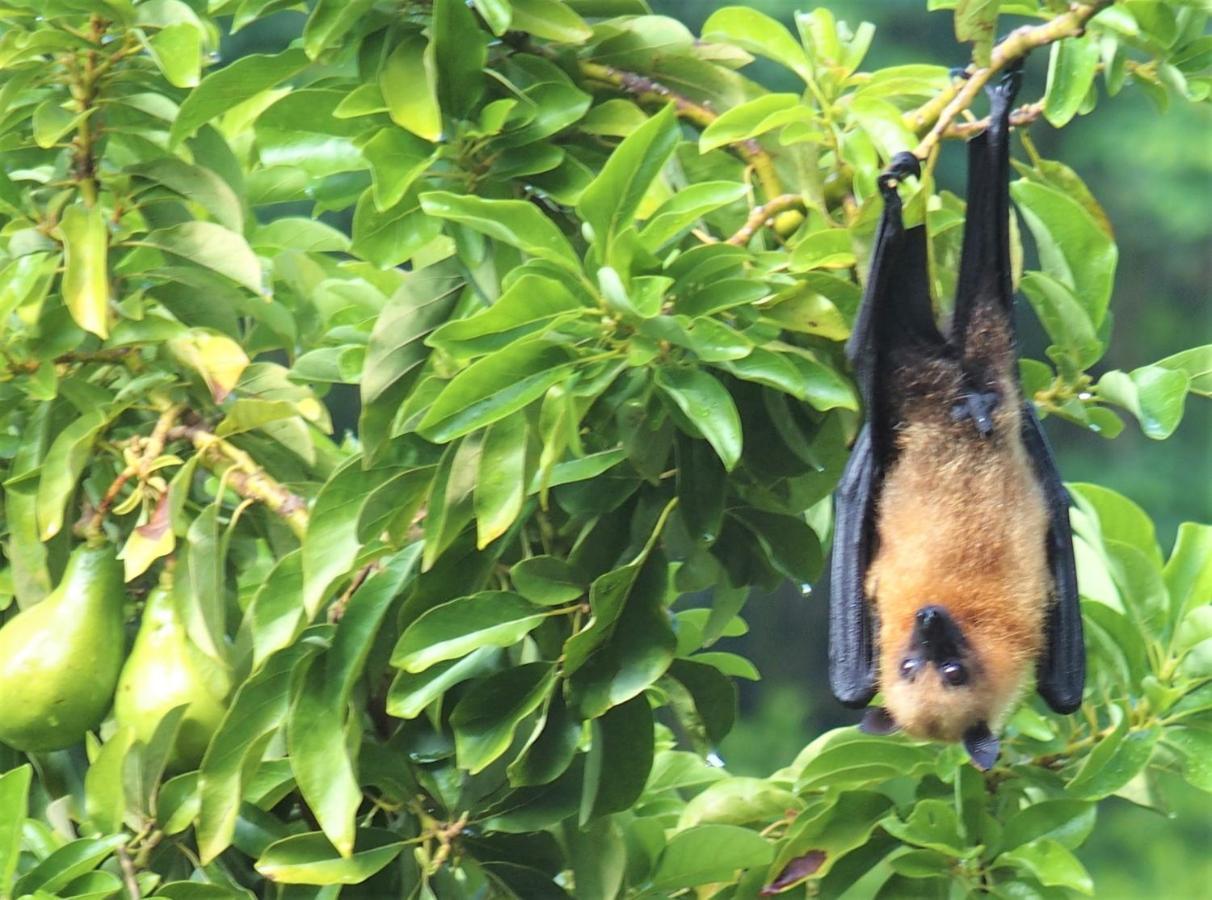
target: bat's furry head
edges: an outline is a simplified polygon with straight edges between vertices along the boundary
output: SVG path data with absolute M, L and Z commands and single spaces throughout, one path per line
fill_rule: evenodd
M 999 729 L 1006 714 L 1020 694 L 1029 672 L 1031 655 L 1017 652 L 1012 635 L 1000 635 L 964 622 L 939 605 L 928 605 L 914 611 L 911 622 L 889 623 L 882 637 L 881 682 L 888 719 L 914 737 L 948 741 L 963 741 L 977 766 L 988 768 L 997 757 L 997 741 L 992 734 Z

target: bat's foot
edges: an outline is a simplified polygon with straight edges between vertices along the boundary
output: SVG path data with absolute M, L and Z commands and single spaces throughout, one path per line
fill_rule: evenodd
M 895 193 L 896 185 L 909 176 L 919 177 L 921 173 L 921 162 L 911 151 L 901 151 L 894 155 L 888 167 L 878 178 L 878 185 L 886 200 L 890 193 Z

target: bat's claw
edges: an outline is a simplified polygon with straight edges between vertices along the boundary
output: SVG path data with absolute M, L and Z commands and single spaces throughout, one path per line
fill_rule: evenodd
M 890 192 L 895 192 L 896 185 L 909 176 L 919 177 L 921 173 L 921 162 L 911 151 L 901 151 L 894 155 L 888 167 L 878 178 L 878 184 L 882 194 L 887 198 Z

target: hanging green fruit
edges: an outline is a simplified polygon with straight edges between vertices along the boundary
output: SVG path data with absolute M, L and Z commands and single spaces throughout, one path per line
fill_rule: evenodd
M 196 767 L 225 712 L 224 701 L 230 689 L 230 676 L 223 666 L 199 650 L 189 638 L 175 605 L 171 587 L 163 581 L 149 594 L 136 640 L 120 676 L 115 701 L 115 718 L 119 724 L 131 726 L 138 740 L 148 743 L 165 714 L 184 704 L 186 708 L 168 764 L 170 769 L 179 771 Z
M 42 601 L 20 613 L 0 629 L 0 741 L 26 753 L 64 749 L 81 740 L 86 732 L 99 724 L 110 705 L 124 656 L 122 568 L 110 546 L 92 547 L 81 545 L 72 553 L 59 585 Z

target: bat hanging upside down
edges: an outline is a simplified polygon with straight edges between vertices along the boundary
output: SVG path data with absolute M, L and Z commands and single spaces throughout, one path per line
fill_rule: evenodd
M 869 710 L 863 725 L 874 732 L 901 728 L 914 737 L 963 742 L 976 766 L 988 770 L 999 755 L 997 733 L 1034 672 L 1036 688 L 1052 709 L 1065 714 L 1080 706 L 1084 682 L 1084 648 L 1066 493 L 1032 405 L 1023 398 L 1018 382 L 1009 245 L 1008 154 L 1009 113 L 1021 77 L 1015 70 L 989 91 L 992 103 L 989 128 L 970 142 L 967 214 L 953 320 L 945 337 L 936 325 L 929 293 L 925 226 L 904 229 L 896 184 L 921 169 L 912 153 L 898 154 L 879 182 L 885 204 L 863 301 L 848 348 L 868 417 L 837 490 L 830 615 L 830 676 L 833 693 L 843 704 L 863 708 L 880 689 L 887 706 Z

